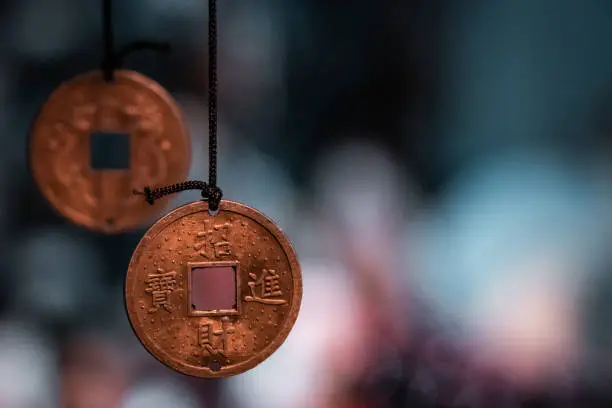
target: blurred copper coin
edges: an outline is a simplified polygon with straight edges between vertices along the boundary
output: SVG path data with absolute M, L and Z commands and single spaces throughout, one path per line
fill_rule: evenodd
M 113 83 L 105 82 L 100 70 L 78 76 L 60 85 L 43 106 L 33 125 L 30 142 L 30 164 L 34 179 L 43 195 L 61 214 L 77 224 L 93 230 L 110 233 L 133 229 L 153 220 L 167 203 L 168 198 L 159 200 L 159 205 L 150 206 L 139 196 L 133 195 L 133 189 L 140 189 L 145 185 L 165 185 L 184 181 L 188 173 L 191 159 L 189 136 L 177 104 L 159 84 L 136 72 L 118 69 Z
M 298 316 L 302 294 L 301 272 L 296 255 L 288 239 L 272 221 L 256 210 L 238 203 L 221 200 L 219 214 L 209 215 L 207 203 L 201 200 L 178 208 L 159 220 L 144 236 L 133 254 L 126 277 L 125 296 L 128 315 L 134 331 L 147 350 L 161 362 L 182 373 L 199 377 L 225 377 L 242 373 L 254 367 L 272 354 L 286 339 Z

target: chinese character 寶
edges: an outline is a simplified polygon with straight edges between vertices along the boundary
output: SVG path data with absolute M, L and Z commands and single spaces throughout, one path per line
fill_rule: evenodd
M 173 291 L 176 283 L 176 272 L 173 271 L 166 273 L 161 268 L 157 270 L 158 274 L 149 274 L 148 278 L 145 282 L 148 286 L 144 291 L 152 296 L 152 306 L 149 310 L 150 313 L 156 312 L 159 308 L 163 308 L 170 313 L 172 309 L 168 302 L 169 296 Z

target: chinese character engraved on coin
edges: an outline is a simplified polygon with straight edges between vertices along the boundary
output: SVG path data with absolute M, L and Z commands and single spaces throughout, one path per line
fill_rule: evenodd
M 228 335 L 236 333 L 231 321 L 227 317 L 223 317 L 220 323 L 220 327 L 218 330 L 214 330 L 215 322 L 205 321 L 201 321 L 199 327 L 198 336 L 199 344 L 205 351 L 207 353 L 213 356 L 220 355 L 225 358 L 227 351 L 227 347 L 229 339 Z
M 192 247 L 203 257 L 209 259 L 213 259 L 217 257 L 226 257 L 231 255 L 231 243 L 227 241 L 227 232 L 229 231 L 231 224 L 226 222 L 222 224 L 216 224 L 206 231 L 201 231 L 197 233 L 198 242 Z M 216 232 L 220 232 L 222 234 L 213 234 Z M 215 240 L 216 236 L 220 238 L 219 240 Z
M 140 189 L 144 185 L 165 185 L 184 181 L 189 169 L 191 158 L 189 136 L 181 113 L 175 101 L 159 84 L 134 71 L 116 70 L 114 82 L 106 83 L 100 70 L 80 75 L 60 85 L 43 105 L 31 129 L 29 149 L 31 173 L 41 193 L 59 213 L 77 224 L 96 231 L 112 233 L 138 228 L 153 219 L 163 208 L 168 199 L 161 199 L 159 205 L 150 206 L 140 197 L 133 194 L 133 189 Z
M 157 274 L 149 274 L 145 282 L 149 285 L 144 291 L 152 296 L 152 306 L 149 310 L 149 313 L 153 313 L 162 308 L 169 312 L 173 311 L 168 301 L 169 295 L 173 292 L 175 283 L 176 271 L 165 273 L 163 269 L 159 268 Z
M 272 270 L 263 269 L 260 277 L 258 280 L 256 275 L 252 273 L 248 274 L 252 280 L 248 283 L 251 295 L 245 296 L 245 301 L 250 302 L 258 302 L 264 304 L 285 304 L 287 300 L 280 298 L 282 295 L 282 291 L 280 287 L 280 277 L 276 271 Z M 256 293 L 256 286 L 260 286 L 260 292 Z
M 130 322 L 137 336 L 148 351 L 166 365 L 185 374 L 207 378 L 216 378 L 236 375 L 251 369 L 271 355 L 286 339 L 297 318 L 302 296 L 301 274 L 296 254 L 287 238 L 272 221 L 254 209 L 238 203 L 222 200 L 218 214 L 210 215 L 206 201 L 196 202 L 177 208 L 154 224 L 144 236 L 135 251 L 127 272 L 125 290 L 126 306 Z

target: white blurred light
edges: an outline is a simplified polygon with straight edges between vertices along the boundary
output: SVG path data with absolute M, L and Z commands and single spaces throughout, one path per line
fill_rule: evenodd
M 25 408 L 29 407 L 50 408 L 55 408 L 57 399 L 56 393 L 58 373 L 56 356 L 50 343 L 43 333 L 32 327 L 16 321 L 12 322 L 6 321 L 0 323 L 0 403 L 12 408 Z
M 168 379 L 149 381 L 136 386 L 128 392 L 120 408 L 203 408 L 196 398 L 190 390 Z
M 570 288 L 563 287 L 563 279 L 553 275 L 562 273 L 567 266 L 563 261 L 563 256 L 529 260 L 529 264 L 514 266 L 508 274 L 481 296 L 480 307 L 470 312 L 470 324 L 478 334 L 478 342 L 482 347 L 479 354 L 496 364 L 502 364 L 506 373 L 525 381 L 536 381 L 540 377 L 550 375 L 561 369 L 567 370 L 577 356 L 579 336 L 576 304 Z
M 425 244 L 422 248 L 427 260 L 420 278 L 422 286 L 441 310 L 461 321 L 471 337 L 483 345 L 483 353 L 488 349 L 510 369 L 529 377 L 562 367 L 577 353 L 577 322 L 578 294 L 585 282 L 593 273 L 593 265 L 605 256 L 601 244 L 605 232 L 600 221 L 606 217 L 594 181 L 583 173 L 549 156 L 518 154 L 506 157 L 496 157 L 479 165 L 447 191 L 436 220 L 423 228 Z
M 424 227 L 424 233 L 430 244 L 422 249 L 428 252 L 429 265 L 422 278 L 437 292 L 436 297 L 443 298 L 451 311 L 466 306 L 465 300 L 483 292 L 514 264 L 521 263 L 545 253 L 563 254 L 563 260 L 571 264 L 552 273 L 554 279 L 561 279 L 574 286 L 588 273 L 580 266 L 589 259 L 593 249 L 598 249 L 597 241 L 602 232 L 599 225 L 598 207 L 592 186 L 568 170 L 543 157 L 520 157 L 497 158 L 478 167 L 447 191 L 442 206 L 431 224 Z
M 352 279 L 364 289 L 364 294 L 377 302 L 380 307 L 392 307 L 399 311 L 410 298 L 404 281 L 410 274 L 409 266 L 402 260 L 402 236 L 410 219 L 415 197 L 413 189 L 389 154 L 378 145 L 357 140 L 352 140 L 329 151 L 317 165 L 314 180 L 315 189 L 313 197 L 320 223 L 318 230 L 322 253 L 329 259 L 341 263 L 355 274 Z M 400 333 L 400 318 L 394 328 Z M 405 323 L 409 320 L 404 317 L 401 322 Z
M 378 145 L 353 141 L 330 151 L 317 166 L 314 179 L 314 185 L 319 189 L 315 193 L 322 210 L 331 213 L 356 232 L 360 232 L 372 225 L 387 225 L 397 220 L 388 218 L 400 213 L 405 200 L 404 195 L 406 191 L 406 181 L 401 179 L 398 169 L 388 155 Z
M 352 141 L 333 149 L 318 163 L 314 178 L 315 191 L 314 196 L 319 211 L 323 218 L 323 229 L 332 236 L 329 249 L 331 255 L 338 252 L 338 245 L 342 246 L 347 245 L 353 248 L 352 253 L 364 259 L 370 259 L 369 264 L 384 263 L 389 262 L 391 254 L 395 255 L 394 241 L 406 218 L 406 193 L 410 191 L 407 181 L 400 176 L 399 170 L 386 152 L 376 145 L 364 142 Z
M 315 264 L 302 260 L 303 282 L 304 286 L 303 299 L 299 317 L 287 340 L 274 354 L 254 369 L 238 376 L 227 379 L 227 390 L 242 408 L 308 408 L 320 406 L 319 402 L 329 396 L 327 392 L 337 379 L 330 369 L 333 365 L 329 360 L 335 349 L 343 349 L 346 343 L 356 344 L 349 338 L 360 334 L 359 328 L 354 326 L 355 300 L 352 296 L 350 282 L 339 267 Z M 359 354 L 356 349 L 350 356 L 355 356 Z

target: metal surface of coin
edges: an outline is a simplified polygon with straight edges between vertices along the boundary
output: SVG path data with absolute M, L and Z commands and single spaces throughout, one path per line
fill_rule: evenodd
M 251 369 L 271 355 L 286 339 L 298 316 L 302 295 L 301 272 L 295 252 L 283 232 L 268 218 L 256 210 L 242 204 L 221 200 L 219 214 L 209 215 L 207 203 L 201 200 L 178 208 L 159 220 L 143 237 L 133 254 L 126 277 L 125 294 L 127 312 L 134 331 L 147 350 L 160 361 L 171 368 L 188 375 L 211 378 L 235 375 Z
M 35 181 L 43 195 L 61 214 L 77 224 L 101 232 L 112 233 L 138 228 L 156 217 L 169 199 L 162 199 L 152 207 L 140 197 L 133 194 L 133 189 L 141 189 L 145 186 L 166 185 L 184 181 L 188 173 L 191 159 L 190 140 L 180 111 L 174 100 L 159 84 L 134 71 L 118 70 L 112 83 L 105 82 L 101 71 L 94 71 L 76 77 L 60 85 L 44 104 L 32 127 L 29 151 L 30 166 Z M 123 152 L 124 161 L 116 162 Z

